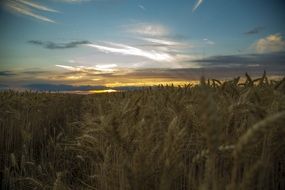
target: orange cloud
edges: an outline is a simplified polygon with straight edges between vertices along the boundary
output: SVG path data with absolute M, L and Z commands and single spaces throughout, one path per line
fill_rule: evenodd
M 281 34 L 272 34 L 264 38 L 260 39 L 253 45 L 257 53 L 264 53 L 277 52 L 284 51 L 285 49 L 285 42 Z

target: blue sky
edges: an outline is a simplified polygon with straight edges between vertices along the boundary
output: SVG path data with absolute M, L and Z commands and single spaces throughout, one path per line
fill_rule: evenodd
M 29 0 L 3 0 L 0 5 L 0 85 L 19 86 L 34 83 L 42 83 L 84 85 L 138 85 L 152 83 L 185 81 L 197 78 L 201 74 L 211 74 L 212 70 L 219 70 L 213 77 L 225 76 L 225 72 L 230 71 L 231 75 L 236 75 L 248 70 L 258 72 L 264 69 L 268 70 L 275 75 L 284 75 L 285 26 L 283 23 L 285 19 L 284 9 L 285 2 L 281 0 L 157 0 L 47 0 L 43 1 Z M 186 74 L 190 69 L 192 78 Z

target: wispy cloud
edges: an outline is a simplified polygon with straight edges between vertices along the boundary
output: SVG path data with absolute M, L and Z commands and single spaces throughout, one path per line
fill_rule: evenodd
M 113 1 L 117 1 L 115 0 L 53 0 L 55 1 L 65 3 L 79 3 L 92 2 L 92 1 L 95 2 L 104 2 Z
M 252 35 L 261 33 L 265 28 L 266 27 L 260 26 L 256 27 L 255 27 L 248 31 L 243 34 L 249 35 Z
M 172 41 L 164 39 L 152 38 L 143 38 L 141 39 L 147 42 L 150 42 L 154 44 L 162 45 L 171 46 L 176 46 L 181 45 L 183 44 L 175 41 Z
M 142 37 L 137 39 L 141 44 L 134 45 L 130 45 L 110 42 L 98 43 L 93 43 L 87 40 L 81 41 L 75 41 L 64 43 L 48 42 L 37 40 L 32 40 L 28 41 L 28 43 L 48 49 L 54 50 L 59 49 L 65 49 L 74 48 L 78 47 L 82 45 L 92 48 L 94 48 L 99 51 L 107 54 L 111 53 L 112 54 L 104 58 L 110 58 L 110 61 L 102 61 L 105 63 L 114 63 L 112 60 L 116 59 L 117 56 L 124 55 L 125 57 L 120 59 L 120 60 L 128 58 L 130 63 L 125 62 L 120 64 L 119 63 L 120 67 L 139 67 L 137 63 L 139 62 L 140 67 L 177 67 L 181 67 L 180 63 L 191 58 L 191 56 L 182 52 L 187 49 L 192 48 L 190 44 L 171 40 L 162 38 L 152 38 Z M 84 62 L 81 62 L 83 65 L 91 63 L 91 58 L 87 57 Z M 76 62 L 73 58 L 68 62 L 73 64 Z M 100 67 L 98 65 L 97 71 Z M 143 60 L 140 58 L 145 58 Z
M 202 4 L 204 0 L 196 0 L 196 2 L 192 10 L 194 13 L 198 7 Z
M 34 13 L 34 9 L 41 10 L 39 11 L 55 12 L 59 12 L 55 10 L 48 7 L 31 1 L 23 0 L 6 0 L 5 3 L 5 5 L 9 11 L 23 15 L 29 16 L 35 19 L 46 22 L 52 23 L 56 23 L 55 21 L 47 17 Z
M 125 55 L 138 56 L 143 57 L 156 61 L 163 61 L 170 62 L 174 60 L 174 59 L 170 54 L 153 50 L 145 50 L 130 46 L 122 44 L 113 43 L 109 43 L 113 46 L 106 46 L 95 44 L 87 44 L 87 46 L 94 48 L 102 52 L 109 53 L 115 53 Z
M 144 11 L 146 10 L 145 6 L 144 6 L 140 4 L 141 5 L 138 5 L 139 8 Z
M 259 39 L 256 43 L 253 44 L 253 48 L 255 49 L 257 53 L 261 53 L 276 52 L 285 51 L 285 41 L 282 36 L 283 35 L 276 33 L 278 34 L 272 34 L 264 38 Z
M 127 32 L 139 35 L 146 36 L 165 36 L 169 35 L 170 32 L 168 28 L 160 24 L 148 23 L 140 23 L 136 24 L 130 25 L 125 26 Z
M 136 23 L 123 26 L 125 30 L 124 31 L 131 34 L 136 44 L 131 46 L 125 46 L 119 50 L 117 50 L 117 47 L 110 47 L 112 48 L 116 48 L 116 50 L 112 49 L 108 49 L 96 46 L 94 46 L 98 49 L 104 50 L 111 50 L 108 52 L 119 53 L 126 55 L 131 55 L 144 57 L 156 62 L 156 67 L 176 67 L 180 68 L 185 60 L 191 58 L 192 56 L 189 50 L 193 48 L 193 44 L 189 40 L 182 36 L 174 33 L 170 28 L 166 26 L 161 23 L 156 23 L 138 22 Z M 151 64 L 147 64 L 148 66 Z
M 27 5 L 31 7 L 42 11 L 53 12 L 58 12 L 57 10 L 49 8 L 49 7 L 36 3 L 32 2 L 33 1 L 21 0 L 16 0 L 19 2 L 23 4 Z
M 116 71 L 116 69 L 114 69 L 118 66 L 115 64 L 102 64 L 98 65 L 93 66 L 95 67 L 81 66 L 74 66 L 60 65 L 56 65 L 56 66 L 70 71 L 90 73 L 96 74 L 107 73 L 112 73 Z
M 61 43 L 49 42 L 45 42 L 37 40 L 31 40 L 27 42 L 34 45 L 36 45 L 41 46 L 48 49 L 62 49 L 75 48 L 79 46 L 80 45 L 88 44 L 91 42 L 87 41 L 74 41 L 66 43 Z
M 118 65 L 116 64 L 99 64 L 101 65 L 96 65 L 95 68 L 100 71 L 105 72 L 114 72 L 116 67 L 118 67 Z
M 206 44 L 211 45 L 215 45 L 215 42 L 210 40 L 206 38 L 203 39 L 203 40 Z

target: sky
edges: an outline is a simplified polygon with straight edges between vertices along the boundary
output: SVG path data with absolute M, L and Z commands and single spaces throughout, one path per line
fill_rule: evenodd
M 179 84 L 199 79 L 203 75 L 210 78 L 224 79 L 242 75 L 246 72 L 260 76 L 265 69 L 270 76 L 284 76 L 285 66 L 285 4 L 284 0 L 40 0 L 1 0 L 0 8 L 0 88 L 39 88 L 45 86 L 58 88 L 67 85 L 77 86 L 76 89 L 85 89 L 87 85 L 99 88 L 114 87 L 154 85 L 161 83 L 170 83 Z

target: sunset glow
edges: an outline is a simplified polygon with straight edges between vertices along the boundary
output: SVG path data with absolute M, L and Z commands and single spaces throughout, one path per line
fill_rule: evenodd
M 1 89 L 18 88 L 24 89 L 36 85 L 47 86 L 52 89 L 51 85 L 55 87 L 62 85 L 83 86 L 87 85 L 101 88 L 112 87 L 137 86 L 151 86 L 161 84 L 180 84 L 195 83 L 200 80 L 201 76 L 222 80 L 243 75 L 247 72 L 253 77 L 260 76 L 266 69 L 268 76 L 284 77 L 285 65 L 285 27 L 283 23 L 285 3 L 281 0 L 272 1 L 262 0 L 245 1 L 247 0 L 220 1 L 198 0 L 182 0 L 178 2 L 171 0 L 141 0 L 135 1 L 99 0 L 78 1 L 56 0 L 5 0 L 0 3 L 1 18 L 0 27 L 0 83 Z

